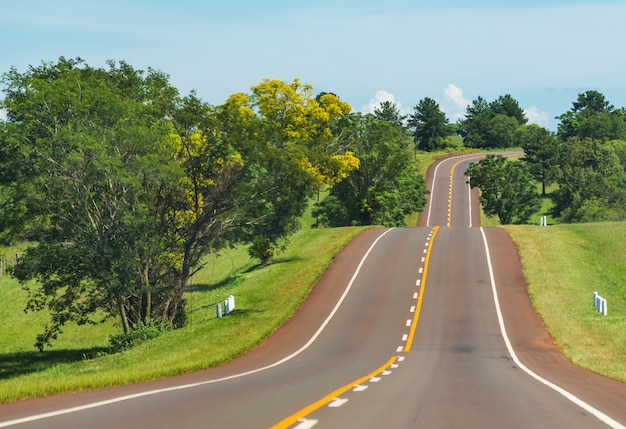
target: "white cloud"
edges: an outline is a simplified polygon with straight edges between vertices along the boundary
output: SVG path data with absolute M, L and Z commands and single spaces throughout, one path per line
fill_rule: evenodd
M 525 115 L 528 119 L 528 124 L 536 124 L 540 126 L 545 128 L 549 128 L 551 124 L 551 120 L 550 115 L 546 112 L 540 111 L 537 107 L 533 106 L 524 110 Z
M 0 121 L 6 121 L 7 117 L 7 114 L 5 109 L 0 109 Z
M 441 104 L 440 108 L 447 116 L 450 122 L 454 123 L 462 119 L 465 115 L 467 106 L 471 104 L 470 100 L 466 99 L 461 88 L 453 84 L 449 84 L 444 90 L 444 100 Z
M 400 102 L 395 100 L 395 96 L 387 91 L 385 90 L 378 90 L 373 98 L 371 99 L 367 105 L 362 106 L 361 111 L 363 113 L 372 113 L 373 115 L 375 109 L 380 107 L 381 103 L 388 101 L 395 104 L 397 109 L 399 110 L 402 115 L 406 115 L 409 112 L 401 106 L 403 105 Z

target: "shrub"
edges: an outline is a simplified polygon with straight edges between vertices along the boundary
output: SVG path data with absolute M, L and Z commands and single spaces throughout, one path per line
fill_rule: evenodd
M 157 337 L 166 332 L 171 330 L 171 325 L 160 321 L 152 321 L 141 324 L 127 333 L 118 334 L 110 336 L 110 353 L 116 353 L 130 349 L 146 341 Z
M 264 237 L 256 237 L 253 242 L 251 246 L 248 250 L 249 255 L 253 258 L 259 259 L 263 265 L 273 257 L 275 246 L 268 238 Z

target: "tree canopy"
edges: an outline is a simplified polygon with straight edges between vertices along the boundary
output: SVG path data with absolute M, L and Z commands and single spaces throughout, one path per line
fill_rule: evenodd
M 535 124 L 531 124 L 517 129 L 516 133 L 516 137 L 524 151 L 524 156 L 523 160 L 529 164 L 530 170 L 534 178 L 542 184 L 542 195 L 546 195 L 546 186 L 552 182 L 553 178 L 552 171 L 554 160 L 558 146 L 558 140 L 555 135 L 546 129 Z
M 486 216 L 497 216 L 502 224 L 516 224 L 528 222 L 530 216 L 538 211 L 541 204 L 541 200 L 535 188 L 535 183 L 526 164 L 519 161 L 508 161 L 505 156 L 489 154 L 486 158 L 476 163 L 471 164 L 466 173 L 470 178 L 469 182 L 471 187 L 478 187 L 481 192 L 480 199 Z
M 79 60 L 61 60 L 56 64 L 44 64 L 21 75 L 14 69 L 4 76 L 7 96 L 3 103 L 8 113 L 4 144 L 16 148 L 8 162 L 17 175 L 10 185 L 29 218 L 33 220 L 31 233 L 38 243 L 29 249 L 13 272 L 20 280 L 39 279 L 42 288 L 31 287 L 29 309 L 48 307 L 52 313 L 52 321 L 37 341 L 40 348 L 56 337 L 64 323 L 73 319 L 80 323 L 89 323 L 98 309 L 120 316 L 125 331 L 141 319 L 140 314 L 146 310 L 145 294 L 158 293 L 161 283 L 139 275 L 143 271 L 150 271 L 151 262 L 165 257 L 158 234 L 170 218 L 157 219 L 155 209 L 161 201 L 175 202 L 183 197 L 174 185 L 181 180 L 183 171 L 170 161 L 175 148 L 170 135 L 173 128 L 162 118 L 176 93 L 167 83 L 166 76 L 151 70 L 145 76 L 124 63 L 110 63 L 108 70 L 91 68 Z M 160 311 L 168 318 L 174 318 L 165 302 L 160 302 Z M 133 301 L 142 301 L 137 307 Z
M 420 103 L 414 107 L 414 113 L 409 116 L 408 123 L 409 127 L 413 129 L 414 141 L 416 150 L 432 151 L 445 148 L 445 138 L 452 134 L 446 115 L 440 109 L 436 101 L 427 97 L 418 102 Z
M 591 90 L 578 95 L 571 109 L 559 117 L 558 132 L 555 134 L 537 125 L 527 125 L 523 112 L 510 96 L 500 97 L 490 104 L 480 96 L 467 109 L 467 116 L 459 125 L 466 146 L 486 148 L 509 147 L 519 145 L 524 149 L 525 155 L 522 159 L 533 177 L 542 184 L 542 194 L 546 194 L 546 187 L 552 183 L 556 183 L 555 189 L 549 194 L 553 202 L 552 215 L 562 222 L 580 222 L 624 220 L 626 211 L 626 176 L 624 172 L 626 155 L 626 109 L 616 108 L 598 91 Z M 498 176 L 498 171 L 505 171 L 504 164 L 491 159 L 469 172 L 475 175 L 470 183 L 480 187 L 483 192 L 482 200 L 485 210 L 497 213 L 502 210 L 501 185 L 487 184 L 483 179 L 506 181 L 505 187 L 512 186 L 515 180 L 527 181 L 526 175 L 518 171 L 509 171 L 506 176 Z M 506 221 L 520 222 L 523 217 L 512 221 L 505 216 Z M 520 200 L 520 209 L 524 207 Z M 488 174 L 489 168 L 494 170 Z M 523 193 L 520 187 L 518 192 Z
M 591 90 L 584 93 L 579 94 L 577 100 L 572 104 L 572 108 L 565 113 L 559 116 L 560 122 L 558 126 L 558 136 L 564 141 L 571 137 L 587 138 L 604 141 L 611 140 L 626 140 L 626 112 L 623 108 L 617 109 L 606 100 L 604 95 L 595 90 Z
M 518 134 L 526 154 L 524 159 L 528 162 L 535 177 L 544 183 L 544 193 L 546 183 L 556 182 L 556 188 L 550 195 L 553 202 L 552 214 L 562 222 L 583 222 L 617 220 L 622 220 L 626 211 L 626 176 L 624 172 L 626 155 L 624 108 L 617 109 L 598 91 L 592 90 L 579 94 L 569 111 L 558 117 L 560 121 L 556 135 L 536 126 L 528 126 L 520 130 Z
M 506 148 L 515 146 L 516 141 L 515 134 L 518 127 L 526 124 L 528 120 L 517 101 L 509 95 L 504 95 L 489 103 L 484 98 L 480 97 L 473 101 L 471 105 L 467 107 L 465 118 L 459 124 L 459 133 L 464 139 L 465 146 L 475 148 Z
M 7 112 L 7 121 L 0 125 L 0 147 L 3 152 L 0 196 L 6 203 L 0 211 L 3 238 L 27 237 L 35 242 L 14 269 L 14 275 L 28 285 L 30 310 L 49 308 L 52 320 L 36 341 L 39 348 L 49 345 L 68 321 L 94 324 L 101 315 L 119 317 L 125 333 L 153 320 L 176 326 L 185 324 L 184 295 L 189 278 L 202 267 L 203 255 L 237 243 L 251 243 L 264 236 L 270 244 L 294 231 L 294 221 L 307 207 L 308 198 L 323 184 L 337 182 L 358 165 L 358 159 L 338 146 L 330 125 L 350 111 L 350 106 L 331 93 L 314 98 L 311 85 L 265 80 L 252 89 L 252 94 L 234 94 L 222 106 L 211 106 L 192 93 L 182 97 L 162 72 L 136 70 L 124 62 L 108 62 L 108 68 L 93 68 L 80 59 L 61 59 L 56 63 L 45 63 L 21 73 L 14 68 L 3 75 L 6 96 L 1 105 Z
M 598 140 L 584 139 L 574 137 L 566 140 L 559 145 L 555 158 L 554 176 L 559 186 L 554 192 L 552 197 L 554 202 L 554 214 L 560 217 L 563 222 L 588 222 L 626 219 L 626 176 L 624 169 L 614 149 Z
M 403 128 L 393 121 L 379 120 L 374 115 L 353 113 L 341 119 L 337 124 L 337 133 L 343 141 L 341 145 L 347 147 L 359 160 L 359 166 L 348 173 L 343 179 L 332 186 L 327 197 L 317 205 L 313 215 L 318 216 L 320 224 L 332 226 L 367 225 L 378 224 L 392 226 L 404 226 L 406 214 L 421 211 L 425 201 L 424 195 L 426 191 L 423 177 L 417 174 L 407 152 L 407 139 Z
M 374 108 L 373 116 L 379 120 L 388 122 L 398 127 L 403 127 L 406 116 L 401 114 L 401 113 L 395 102 L 389 101 L 382 101 L 378 106 Z

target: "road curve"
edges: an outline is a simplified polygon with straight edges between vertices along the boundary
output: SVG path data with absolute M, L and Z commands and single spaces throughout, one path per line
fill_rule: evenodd
M 521 268 L 513 243 L 501 229 L 479 229 L 476 193 L 468 189 L 463 172 L 476 154 L 439 161 L 431 170 L 427 182 L 433 189 L 418 228 L 371 230 L 353 240 L 337 257 L 295 316 L 253 352 L 218 368 L 156 382 L 70 395 L 61 395 L 0 406 L 0 427 L 39 428 L 89 427 L 94 428 L 209 428 L 226 426 L 240 428 L 293 427 L 304 428 L 357 428 L 386 426 L 396 428 L 502 427 L 513 428 L 556 427 L 579 428 L 622 427 L 626 422 L 626 386 L 582 370 L 570 364 L 555 347 L 529 303 Z

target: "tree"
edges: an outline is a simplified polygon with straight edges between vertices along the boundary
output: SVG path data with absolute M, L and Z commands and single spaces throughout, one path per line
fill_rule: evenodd
M 618 158 L 620 163 L 626 172 L 626 141 L 622 140 L 611 140 L 606 143 L 606 147 L 611 148 L 615 153 Z
M 558 136 L 564 141 L 571 137 L 586 138 L 603 141 L 621 139 L 626 139 L 626 112 L 622 109 L 616 109 L 605 99 L 604 95 L 596 91 L 591 90 L 578 95 L 577 101 L 573 102 L 572 108 L 565 113 L 559 116 L 560 122 L 558 126 Z
M 485 137 L 485 143 L 487 148 L 506 148 L 515 146 L 516 141 L 515 136 L 516 131 L 520 125 L 518 121 L 515 117 L 499 113 L 492 117 L 488 122 L 488 128 Z
M 414 129 L 414 141 L 416 150 L 433 151 L 441 148 L 445 146 L 445 138 L 451 134 L 448 124 L 448 120 L 445 115 L 440 109 L 435 100 L 427 97 L 422 100 L 415 106 L 413 115 L 409 115 L 408 126 Z
M 597 140 L 585 139 L 573 137 L 560 144 L 557 151 L 554 171 L 555 179 L 559 186 L 552 196 L 554 203 L 553 211 L 555 216 L 560 216 L 562 222 L 585 222 L 615 220 L 623 220 L 626 212 L 626 174 L 613 148 Z
M 263 235 L 273 245 L 280 238 L 295 230 L 297 219 L 308 206 L 308 199 L 323 186 L 338 181 L 359 162 L 351 152 L 337 142 L 331 126 L 350 111 L 351 107 L 334 94 L 326 93 L 313 97 L 313 87 L 296 80 L 289 84 L 276 80 L 265 79 L 262 83 L 252 88 L 251 104 L 257 110 L 262 132 L 254 134 L 262 150 L 257 154 L 267 174 L 258 179 L 258 191 L 256 205 L 248 215 L 256 220 L 249 229 L 252 239 Z
M 414 170 L 410 157 L 406 156 L 407 143 L 403 129 L 392 123 L 376 119 L 373 115 L 352 114 L 341 120 L 342 136 L 346 140 L 345 145 L 349 147 L 360 161 L 358 168 L 350 171 L 345 178 L 333 185 L 326 199 L 316 205 L 313 215 L 320 216 L 320 223 L 330 226 L 363 225 L 376 224 L 394 226 L 405 225 L 405 215 L 421 210 L 425 202 L 425 185 L 422 177 Z
M 233 243 L 250 241 L 244 230 L 255 220 L 247 217 L 255 203 L 254 197 L 258 192 L 258 172 L 263 171 L 258 158 L 254 156 L 257 150 L 256 142 L 250 140 L 250 130 L 255 128 L 256 120 L 236 100 L 228 100 L 225 106 L 212 107 L 201 101 L 193 94 L 178 100 L 171 117 L 174 145 L 173 157 L 184 173 L 178 184 L 183 194 L 175 200 L 161 199 L 155 209 L 155 219 L 168 219 L 167 228 L 158 233 L 167 252 L 166 259 L 161 256 L 161 276 L 169 279 L 167 286 L 162 292 L 163 307 L 162 318 L 168 315 L 171 322 L 178 312 L 190 277 L 202 267 L 202 259 L 206 254 L 217 251 Z M 242 130 L 243 124 L 249 125 L 250 129 Z
M 578 95 L 577 101 L 573 102 L 572 112 L 578 113 L 584 111 L 591 111 L 596 113 L 607 112 L 613 110 L 613 106 L 607 101 L 604 95 L 597 91 L 593 90 L 590 90 Z
M 524 112 L 519 106 L 518 102 L 509 95 L 504 95 L 489 103 L 480 96 L 468 106 L 466 115 L 459 125 L 459 133 L 464 138 L 464 142 L 467 147 L 484 148 L 503 148 L 515 146 L 515 132 L 519 126 L 526 124 L 527 120 Z
M 463 137 L 465 146 L 475 148 L 486 147 L 486 135 L 491 117 L 491 113 L 489 109 L 489 105 L 485 99 L 480 96 L 471 102 L 473 103 L 467 107 L 464 119 L 459 122 L 459 127 L 458 132 Z
M 382 101 L 374 110 L 373 114 L 375 118 L 379 120 L 388 122 L 398 127 L 403 127 L 406 116 L 402 115 L 399 110 L 396 103 L 389 101 Z
M 276 146 L 282 148 L 291 143 L 295 143 L 306 146 L 321 138 L 331 138 L 332 136 L 329 126 L 331 122 L 349 112 L 352 108 L 333 94 L 323 94 L 317 101 L 314 96 L 312 84 L 302 84 L 298 78 L 289 84 L 275 79 L 264 79 L 261 83 L 252 87 L 251 104 L 258 112 L 262 125 L 261 131 L 265 133 L 264 139 Z
M 181 172 L 171 160 L 172 142 L 169 136 L 171 129 L 163 118 L 176 91 L 168 85 L 166 76 L 150 69 L 145 75 L 124 63 L 109 62 L 109 70 L 90 68 L 81 59 L 69 60 L 61 58 L 57 64 L 43 64 L 20 75 L 14 68 L 3 76 L 7 95 L 3 103 L 7 110 L 8 122 L 4 142 L 17 149 L 10 162 L 15 175 L 11 183 L 23 212 L 37 226 L 31 233 L 38 243 L 29 249 L 14 270 L 15 277 L 23 281 L 36 277 L 40 284 L 29 284 L 29 309 L 48 308 L 51 312 L 51 322 L 37 340 L 37 346 L 41 349 L 57 336 L 65 322 L 92 323 L 98 310 L 119 317 L 126 332 L 142 320 L 150 294 L 160 285 L 148 283 L 140 274 L 148 262 L 160 259 L 159 232 L 163 227 L 153 215 L 154 202 L 162 195 L 175 196 Z
M 546 185 L 552 182 L 551 171 L 554 163 L 558 145 L 558 141 L 555 135 L 548 130 L 535 124 L 531 124 L 518 128 L 516 135 L 516 139 L 520 142 L 525 154 L 523 159 L 529 166 L 534 178 L 542 184 L 542 195 L 546 195 Z
M 492 112 L 493 116 L 499 115 L 503 115 L 515 119 L 519 125 L 525 125 L 528 121 L 524 111 L 519 105 L 518 101 L 514 99 L 511 95 L 508 94 L 503 96 L 499 96 L 496 100 L 492 101 L 489 106 Z
M 497 216 L 503 225 L 514 223 L 518 224 L 528 222 L 530 216 L 538 211 L 541 206 L 541 200 L 535 189 L 535 184 L 527 165 L 523 163 L 508 161 L 504 156 L 491 154 L 479 162 L 471 164 L 466 173 L 470 178 L 469 182 L 471 187 L 478 187 L 481 192 L 480 200 L 484 211 L 487 216 Z

